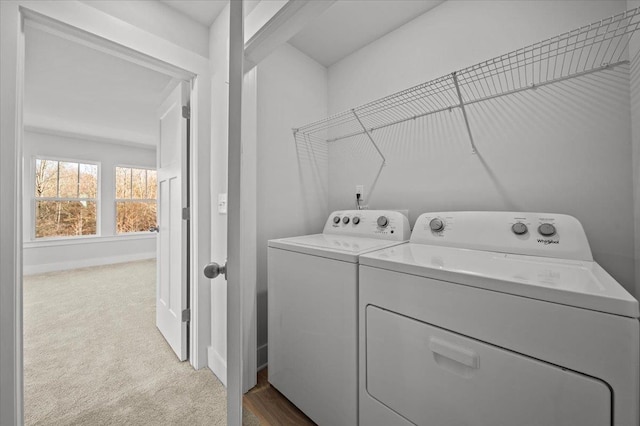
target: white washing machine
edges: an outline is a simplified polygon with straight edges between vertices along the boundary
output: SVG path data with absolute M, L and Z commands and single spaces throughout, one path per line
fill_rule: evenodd
M 360 256 L 359 331 L 359 401 L 360 425 L 499 426 L 635 426 L 639 425 L 639 397 L 640 354 L 638 302 L 594 261 L 582 225 L 573 217 L 555 214 L 492 212 L 423 213 L 416 221 L 410 243 Z
M 360 254 L 401 244 L 409 239 L 410 231 L 408 220 L 403 214 L 393 211 L 352 210 L 334 212 L 327 220 L 322 234 L 309 235 L 268 241 L 268 258 L 268 376 L 269 382 L 314 421 L 320 425 L 357 425 L 358 377 L 357 371 L 358 261 Z

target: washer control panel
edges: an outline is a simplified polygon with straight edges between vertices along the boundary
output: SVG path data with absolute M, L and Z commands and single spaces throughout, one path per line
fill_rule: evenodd
M 351 235 L 355 236 L 377 238 L 398 241 L 405 241 L 409 239 L 411 233 L 409 225 L 408 218 L 403 214 L 397 211 L 387 210 L 344 210 L 333 212 L 329 217 L 325 225 L 323 233 L 330 234 Z
M 487 251 L 578 260 L 593 260 L 589 244 L 582 226 L 578 220 L 571 216 L 560 214 L 507 212 L 438 212 L 436 213 L 424 213 L 417 219 L 411 238 L 411 243 L 438 245 Z

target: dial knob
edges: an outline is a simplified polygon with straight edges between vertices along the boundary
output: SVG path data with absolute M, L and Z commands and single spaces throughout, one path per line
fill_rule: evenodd
M 345 225 L 348 224 L 350 220 L 349 217 L 345 216 L 346 217 L 343 217 L 342 221 Z
M 377 220 L 377 225 L 380 227 L 384 228 L 388 225 L 389 221 L 387 217 L 383 216 L 380 216 Z
M 435 232 L 439 232 L 443 230 L 445 226 L 444 222 L 440 219 L 439 218 L 435 218 L 430 221 L 429 225 L 431 230 Z
M 528 228 L 525 224 L 521 222 L 516 222 L 518 223 L 513 224 L 511 228 L 515 235 L 523 235 L 527 233 L 528 232 Z
M 359 224 L 360 222 L 360 218 L 356 216 L 352 219 L 352 223 L 355 225 Z
M 338 216 L 334 216 L 333 220 L 334 224 L 339 224 L 340 222 L 340 217 Z
M 542 223 L 538 228 L 538 232 L 542 235 L 547 237 L 552 236 L 556 234 L 556 229 L 554 225 L 549 223 Z

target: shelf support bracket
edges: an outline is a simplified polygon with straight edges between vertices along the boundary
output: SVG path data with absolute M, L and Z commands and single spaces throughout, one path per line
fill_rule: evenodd
M 453 72 L 452 75 L 453 81 L 455 86 L 459 101 L 459 106 L 461 109 L 465 123 L 468 133 L 473 154 L 476 154 L 477 152 L 476 148 L 472 134 L 464 103 L 458 81 L 457 72 Z
M 386 159 L 385 157 L 374 140 L 370 132 L 364 125 L 354 109 L 350 110 L 362 128 L 364 132 L 376 150 L 382 161 L 374 179 L 370 186 L 369 195 L 369 200 L 371 200 L 372 195 L 376 187 L 381 174 L 383 169 L 386 164 Z
M 351 109 L 352 113 L 363 129 L 364 132 L 374 147 L 381 158 L 382 160 L 382 166 L 386 165 L 386 159 L 385 157 L 372 137 L 369 130 L 366 128 L 355 111 L 355 109 Z

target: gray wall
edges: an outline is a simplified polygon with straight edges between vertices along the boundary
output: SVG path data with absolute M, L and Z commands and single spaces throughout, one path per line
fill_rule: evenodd
M 383 170 L 374 192 L 370 193 L 379 162 L 374 151 L 363 137 L 329 144 L 329 210 L 348 208 L 352 205 L 355 184 L 365 184 L 366 203 L 372 208 L 409 209 L 412 223 L 421 212 L 449 210 L 509 210 L 566 213 L 577 217 L 584 225 L 596 260 L 630 291 L 634 293 L 634 219 L 629 82 L 629 69 L 616 69 L 474 105 L 468 109 L 471 127 L 479 153 L 472 155 L 460 111 L 446 112 L 374 133 L 389 163 Z M 337 63 L 329 68 L 329 114 L 335 113 L 510 51 L 625 10 L 626 1 L 514 1 L 458 2 L 445 3 Z

